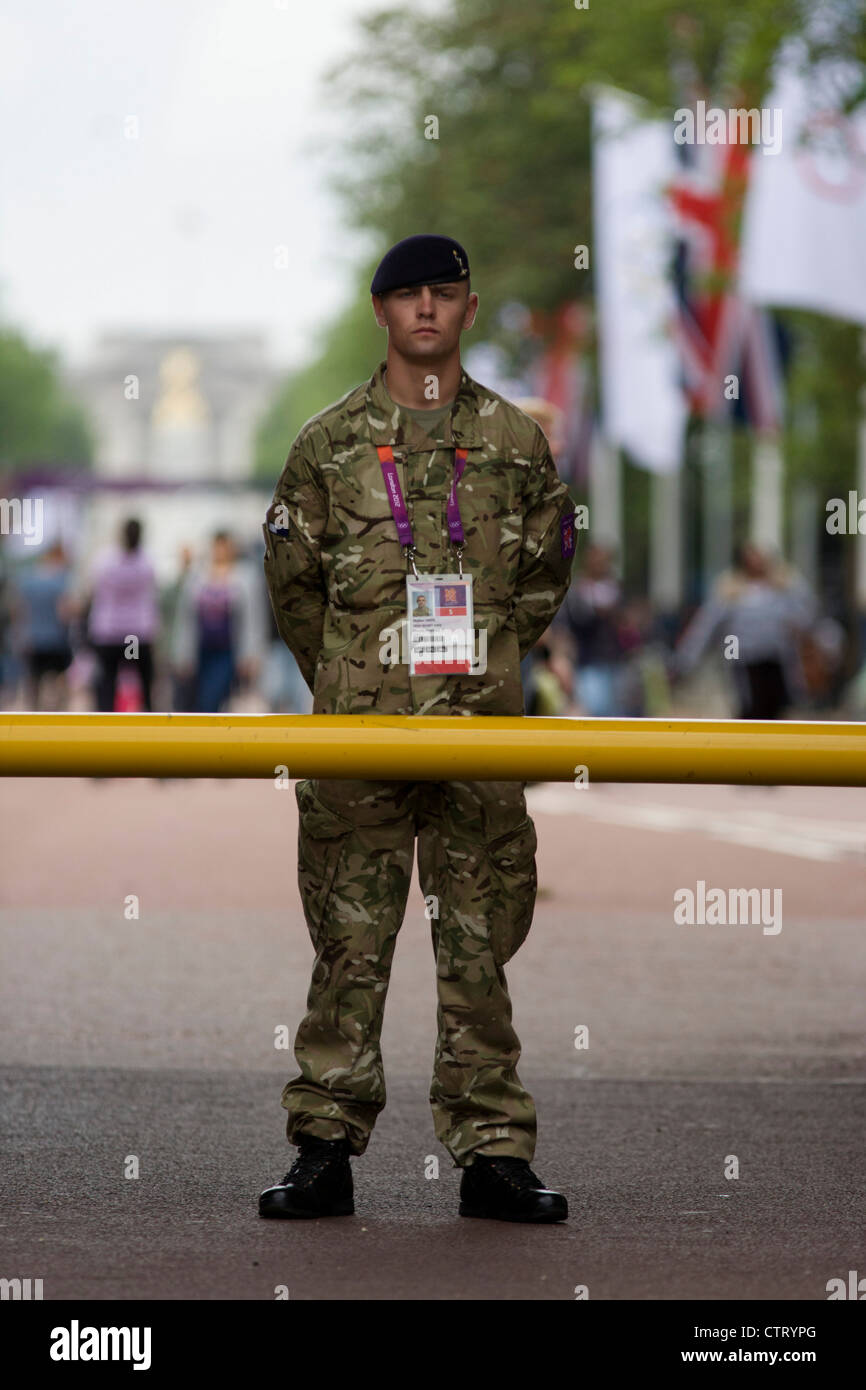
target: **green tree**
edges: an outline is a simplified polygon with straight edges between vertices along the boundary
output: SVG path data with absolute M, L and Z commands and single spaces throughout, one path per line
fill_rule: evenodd
M 353 138 L 334 152 L 338 169 L 335 180 L 352 226 L 369 232 L 383 248 L 419 229 L 448 232 L 471 248 L 474 287 L 481 292 L 475 337 L 499 343 L 515 366 L 526 355 L 526 341 L 502 322 L 501 309 L 518 300 L 544 315 L 571 299 L 593 302 L 593 270 L 574 269 L 574 246 L 592 246 L 592 167 L 591 98 L 597 85 L 611 84 L 644 98 L 649 113 L 672 119 L 675 109 L 699 96 L 724 104 L 760 105 L 770 89 L 773 63 L 783 39 L 803 30 L 803 0 L 730 0 L 725 6 L 709 7 L 701 0 L 624 0 L 581 10 L 557 0 L 456 0 L 433 14 L 409 5 L 382 10 L 359 21 L 357 43 L 347 60 L 330 74 L 329 85 L 349 115 Z M 807 62 L 834 55 L 854 59 L 866 68 L 866 33 L 858 0 L 826 0 L 816 35 L 804 44 Z M 358 379 L 369 371 L 364 338 L 346 344 L 340 332 L 324 339 L 323 358 L 339 356 L 347 370 L 340 381 Z M 850 369 L 850 334 L 824 333 L 821 371 L 831 378 Z M 305 379 L 314 384 L 329 377 L 324 359 Z M 801 324 L 797 341 L 808 342 L 811 330 Z
M 384 358 L 386 350 L 385 332 L 375 323 L 368 289 L 374 267 L 365 272 L 365 284 L 349 307 L 326 329 L 309 365 L 292 374 L 278 391 L 257 432 L 253 473 L 255 477 L 272 485 L 276 483 L 292 442 L 302 425 L 312 416 L 371 374 L 374 365 Z
M 816 9 L 798 0 L 732 0 L 715 8 L 700 0 L 625 0 L 578 9 L 566 0 L 454 0 L 434 13 L 414 5 L 391 6 L 361 20 L 353 52 L 330 76 L 328 88 L 349 114 L 353 138 L 334 152 L 348 224 L 369 233 L 383 249 L 409 233 L 425 230 L 449 233 L 468 246 L 480 305 L 474 336 L 500 344 L 514 365 L 525 359 L 528 344 L 500 312 L 512 300 L 545 315 L 571 299 L 593 304 L 591 99 L 597 84 L 616 86 L 644 98 L 649 113 L 672 120 L 675 110 L 701 97 L 720 105 L 760 106 L 770 91 L 773 64 L 783 39 L 811 27 L 804 51 L 807 64 L 829 56 L 855 59 L 866 71 L 866 37 L 860 0 L 825 0 L 816 26 Z M 784 446 L 791 480 L 806 476 L 839 490 L 854 485 L 858 394 L 864 375 L 855 326 L 805 314 L 784 312 L 794 343 L 789 393 L 789 427 Z M 368 322 L 369 297 L 363 287 L 358 302 L 323 340 L 321 358 L 288 384 L 272 414 L 280 438 L 265 449 L 269 477 L 296 424 L 370 373 L 370 341 L 349 326 Z M 736 440 L 742 516 L 749 500 L 748 440 Z M 640 549 L 638 508 L 628 510 L 628 549 Z M 590 270 L 574 269 L 574 247 L 590 247 Z
M 679 106 L 699 95 L 727 104 L 760 104 L 770 85 L 771 68 L 782 38 L 801 30 L 802 0 L 731 0 L 717 8 L 692 0 L 624 0 L 579 10 L 561 0 L 456 0 L 432 16 L 409 6 L 378 12 L 360 23 L 358 49 L 332 75 L 332 87 L 351 114 L 355 136 L 343 156 L 337 181 L 353 224 L 366 228 L 386 245 L 415 230 L 445 230 L 472 247 L 472 266 L 483 294 L 478 321 L 479 336 L 496 336 L 496 309 L 511 298 L 545 312 L 570 299 L 592 296 L 592 275 L 574 269 L 573 246 L 591 243 L 591 99 L 596 85 L 609 84 L 635 93 L 648 103 L 648 113 L 670 118 Z M 866 58 L 865 40 L 850 0 L 834 0 L 824 8 L 839 15 L 834 39 L 811 44 L 812 55 L 837 52 Z
M 7 467 L 35 462 L 79 465 L 90 463 L 93 453 L 93 441 L 85 413 L 69 395 L 63 384 L 56 355 L 51 351 L 33 349 L 19 332 L 8 328 L 0 331 L 0 464 Z

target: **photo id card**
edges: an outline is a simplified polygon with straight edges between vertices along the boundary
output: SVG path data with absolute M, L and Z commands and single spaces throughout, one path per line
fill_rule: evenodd
M 416 578 L 407 576 L 407 608 L 409 643 L 409 676 L 463 674 L 472 674 L 476 667 L 473 612 L 472 575 L 430 574 Z

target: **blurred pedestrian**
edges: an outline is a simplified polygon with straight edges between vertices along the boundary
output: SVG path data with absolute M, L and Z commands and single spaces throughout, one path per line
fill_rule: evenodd
M 566 627 L 576 648 L 574 700 L 588 717 L 603 717 L 619 714 L 621 705 L 619 688 L 625 653 L 620 637 L 622 590 L 613 570 L 614 553 L 612 547 L 597 542 L 588 546 L 578 575 L 571 585 L 559 616 L 559 622 Z
M 75 612 L 75 602 L 72 592 L 72 572 L 62 543 L 58 540 L 46 548 L 31 566 L 15 577 L 13 586 L 12 605 L 15 632 L 14 639 L 24 666 L 26 708 L 36 711 L 43 707 L 42 695 L 47 682 L 49 689 L 44 708 L 61 710 L 67 707 L 66 673 L 73 658 L 70 624 Z
M 571 700 L 571 666 L 556 620 L 521 660 L 520 675 L 524 698 L 524 712 L 526 716 L 550 717 L 566 712 Z M 552 457 L 556 463 L 564 446 L 565 415 L 560 407 L 542 397 L 529 396 L 517 398 L 514 403 L 539 425 L 546 436 Z M 563 684 L 563 667 L 567 672 L 566 680 Z
M 234 541 L 228 532 L 221 530 L 214 534 L 209 558 L 204 567 L 190 573 L 179 596 L 172 648 L 175 668 L 182 679 L 194 676 L 196 712 L 221 712 L 227 709 L 231 695 L 239 683 L 250 684 L 256 679 L 261 668 L 264 643 L 264 616 L 249 574 L 237 564 Z
M 270 602 L 268 601 L 265 623 L 268 639 L 262 683 L 262 692 L 271 713 L 282 713 L 311 714 L 313 705 L 313 696 L 304 679 L 295 656 L 285 644 L 279 632 Z
M 188 669 L 182 674 L 174 665 L 174 637 L 182 593 L 194 563 L 194 550 L 189 544 L 183 544 L 178 552 L 178 567 L 176 577 L 161 590 L 159 602 L 160 606 L 162 640 L 158 646 L 158 656 L 160 663 L 170 678 L 170 707 L 174 712 L 191 711 L 195 708 L 195 695 L 194 676 Z
M 807 583 L 793 569 L 752 542 L 746 540 L 736 545 L 733 566 L 719 577 L 709 598 L 690 621 L 673 654 L 672 674 L 679 679 L 693 672 L 710 643 L 718 636 L 724 641 L 728 666 L 734 681 L 738 719 L 779 719 L 791 704 L 807 695 L 799 647 L 801 639 L 815 626 L 819 616 L 818 604 Z
M 569 680 L 563 680 L 561 669 L 557 663 L 557 644 L 555 635 L 550 627 L 534 646 L 531 653 L 532 661 L 524 688 L 524 711 L 526 716 L 539 717 L 553 717 L 565 714 L 571 695 Z
M 89 642 L 99 660 L 96 693 L 97 709 L 103 712 L 113 712 L 117 701 L 119 671 L 133 668 L 139 678 L 142 705 L 145 711 L 152 711 L 153 645 L 159 629 L 159 616 L 156 577 L 152 562 L 141 546 L 142 528 L 139 520 L 130 517 L 121 526 L 120 547 L 97 563 L 92 578 L 87 629 Z M 121 662 L 135 662 L 134 668 L 121 667 Z
M 13 645 L 13 584 L 7 548 L 4 544 L 4 537 L 0 532 L 0 707 L 5 708 L 14 703 L 20 664 Z

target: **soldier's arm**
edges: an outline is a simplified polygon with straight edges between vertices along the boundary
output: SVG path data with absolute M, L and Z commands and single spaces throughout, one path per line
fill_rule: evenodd
M 307 430 L 293 443 L 262 527 L 265 541 L 264 569 L 265 579 L 279 634 L 295 657 L 308 688 L 313 691 L 316 663 L 321 647 L 327 598 L 321 562 L 321 539 L 327 521 L 328 503 L 327 493 L 316 464 L 310 434 Z
M 565 597 L 569 586 L 575 550 L 574 505 L 566 485 L 559 477 L 545 436 L 539 427 L 532 457 L 532 466 L 524 498 L 523 536 L 513 609 L 521 660 L 525 656 L 553 620 Z M 570 516 L 572 530 L 562 529 Z

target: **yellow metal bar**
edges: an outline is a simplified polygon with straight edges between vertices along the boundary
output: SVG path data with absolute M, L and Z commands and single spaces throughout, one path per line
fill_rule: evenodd
M 275 778 L 284 767 L 289 777 L 359 778 L 364 779 L 574 781 L 577 774 L 590 782 L 646 782 L 866 786 L 866 724 L 846 722 L 774 722 L 656 719 L 606 719 L 357 715 L 341 716 L 50 713 L 0 712 L 0 776 L 59 776 Z

